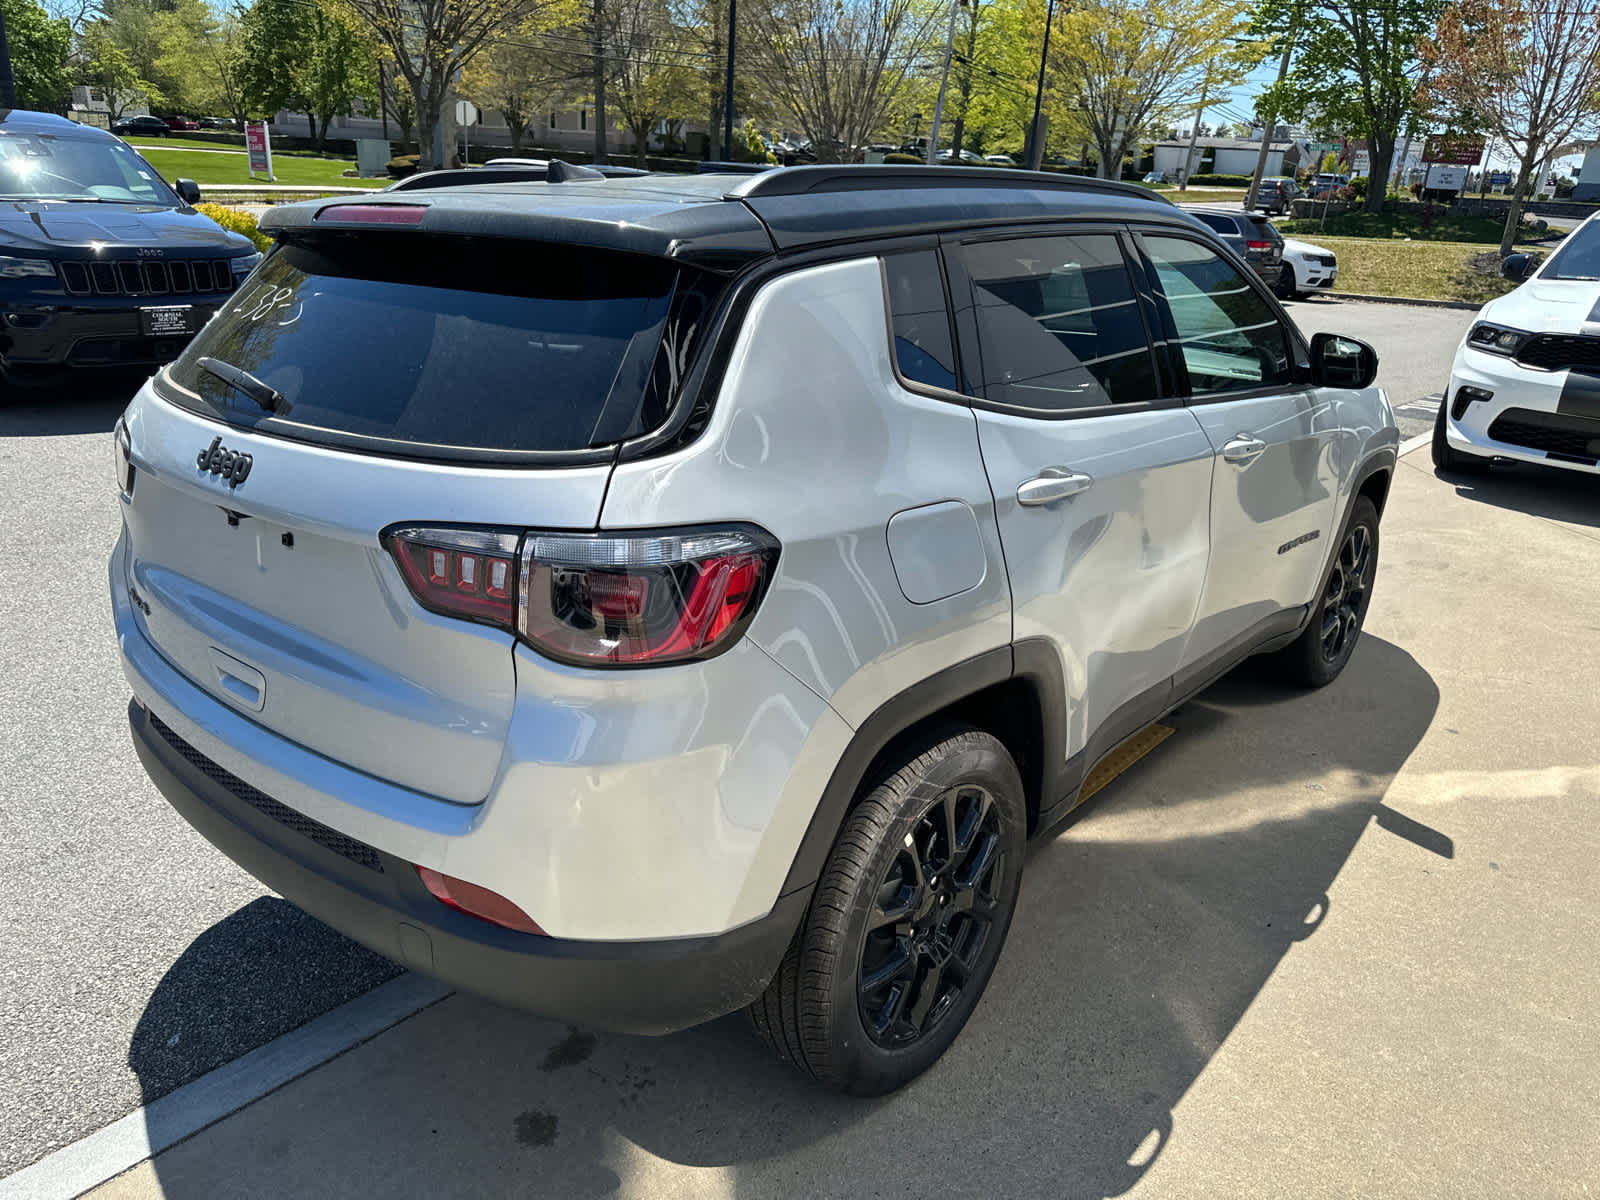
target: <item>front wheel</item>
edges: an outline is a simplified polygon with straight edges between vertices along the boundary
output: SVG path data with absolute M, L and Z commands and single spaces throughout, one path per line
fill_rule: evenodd
M 1278 653 L 1278 663 L 1288 678 L 1307 687 L 1320 687 L 1333 682 L 1347 665 L 1362 631 L 1374 581 L 1379 547 L 1378 512 L 1371 498 L 1358 495 L 1341 537 L 1341 541 L 1317 599 L 1313 601 L 1309 623 L 1296 641 Z
M 988 733 L 966 728 L 939 733 L 914 746 L 850 813 L 818 883 L 810 909 L 769 988 L 749 1009 L 753 1026 L 778 1054 L 820 1081 L 849 1094 L 873 1097 L 894 1090 L 926 1071 L 954 1041 L 977 1005 L 1000 954 L 1017 903 L 1026 826 L 1025 799 L 1018 769 L 1003 745 Z
M 1291 265 L 1286 264 L 1283 269 L 1274 288 L 1274 292 L 1281 300 L 1292 300 L 1297 295 L 1297 278 L 1294 269 Z
M 1431 458 L 1436 471 L 1458 474 L 1476 474 L 1486 472 L 1490 466 L 1490 459 L 1455 450 L 1449 443 L 1446 434 L 1446 406 L 1449 400 L 1447 396 L 1441 399 L 1432 436 L 1431 447 Z

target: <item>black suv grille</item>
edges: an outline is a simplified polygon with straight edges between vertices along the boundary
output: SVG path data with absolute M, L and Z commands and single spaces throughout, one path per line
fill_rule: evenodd
M 382 874 L 383 866 L 376 850 L 291 809 L 233 775 L 186 742 L 152 712 L 150 716 L 151 725 L 169 745 L 190 763 L 237 798 L 262 814 L 323 847 L 369 870 Z
M 1556 334 L 1538 334 L 1528 339 L 1514 355 L 1515 360 L 1525 366 L 1548 370 L 1574 369 L 1586 371 L 1600 371 L 1600 337 Z
M 1488 435 L 1493 440 L 1552 453 L 1594 464 L 1600 455 L 1600 420 L 1513 408 L 1505 411 L 1489 426 Z
M 98 262 L 61 261 L 58 266 L 64 288 L 71 295 L 118 295 L 139 296 L 177 294 L 208 294 L 233 291 L 234 277 L 230 259 L 175 259 L 168 261 L 134 261 Z

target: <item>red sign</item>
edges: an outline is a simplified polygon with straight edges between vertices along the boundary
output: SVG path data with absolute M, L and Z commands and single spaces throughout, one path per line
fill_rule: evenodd
M 250 172 L 252 176 L 258 171 L 263 172 L 270 180 L 272 177 L 270 139 L 267 123 L 263 122 L 248 122 L 246 126 L 246 137 Z
M 1482 157 L 1486 143 L 1484 137 L 1468 135 L 1436 134 L 1426 138 L 1422 159 L 1423 163 L 1460 166 L 1475 166 Z

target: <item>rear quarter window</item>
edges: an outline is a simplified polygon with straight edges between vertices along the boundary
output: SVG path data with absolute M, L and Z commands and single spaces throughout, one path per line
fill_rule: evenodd
M 662 391 L 679 383 L 691 336 L 704 324 L 704 284 L 665 260 L 571 246 L 420 236 L 359 234 L 280 245 L 168 370 L 180 401 L 229 421 L 287 435 L 441 458 L 579 450 L 644 432 L 667 411 Z M 216 359 L 247 372 L 282 395 L 286 403 L 272 414 L 199 365 L 202 358 Z M 672 315 L 693 297 L 694 321 L 664 340 Z M 664 352 L 674 359 L 667 370 L 658 361 Z

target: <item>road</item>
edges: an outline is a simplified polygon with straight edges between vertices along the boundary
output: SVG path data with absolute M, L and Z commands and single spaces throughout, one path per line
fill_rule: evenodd
M 0 580 L 0 708 L 0 923 L 7 952 L 0 960 L 0 1001 L 10 1022 L 0 1055 L 0 1178 L 389 979 L 397 970 L 271 896 L 191 832 L 154 791 L 131 751 L 124 722 L 128 690 L 116 664 L 104 568 L 120 520 L 111 477 L 109 432 L 127 393 L 116 390 L 0 409 L 0 560 L 8 566 Z M 1442 387 L 1454 346 L 1472 317 L 1468 313 L 1315 299 L 1290 306 L 1307 334 L 1328 329 L 1369 340 L 1381 351 L 1381 380 L 1399 406 L 1406 436 L 1431 427 L 1430 397 Z M 661 1078 L 701 1054 L 731 1054 L 747 1081 L 769 1073 L 749 1049 L 731 1050 L 716 1033 L 689 1035 L 656 1060 Z M 505 1029 L 517 1022 L 463 1002 L 475 1016 Z M 1043 980 L 1021 968 L 1010 986 L 1036 989 Z M 1176 1077 L 1156 1088 L 1164 1104 L 1181 1092 Z M 1042 938 L 1057 919 L 1036 908 Z M 1006 1056 L 1007 1070 L 1030 1071 L 1027 1061 Z M 821 1138 L 826 1129 L 811 1123 L 804 1137 Z

